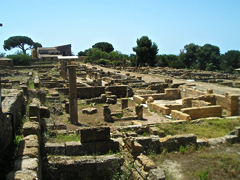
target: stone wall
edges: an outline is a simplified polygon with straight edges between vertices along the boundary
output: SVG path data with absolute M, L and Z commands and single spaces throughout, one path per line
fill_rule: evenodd
M 123 98 L 127 96 L 127 86 L 123 85 L 119 86 L 108 86 L 104 89 L 107 91 L 111 91 L 113 96 L 114 95 L 115 95 L 119 98 Z
M 192 120 L 195 119 L 209 117 L 221 117 L 222 115 L 222 107 L 220 105 L 216 105 L 214 106 L 197 107 L 187 108 L 185 108 L 181 109 L 181 112 L 188 114 L 189 114 Z
M 23 91 L 15 90 L 13 92 L 7 95 L 4 99 L 2 103 L 2 110 L 5 114 L 5 112 L 9 112 L 13 114 L 14 118 L 15 119 L 11 119 L 11 116 L 9 116 L 2 114 L 0 116 L 0 153 L 4 151 L 10 144 L 13 140 L 13 130 L 15 135 L 16 131 L 16 130 L 19 125 L 20 125 L 22 116 L 25 112 L 25 103 L 23 95 Z M 11 126 L 14 124 L 14 127 Z
M 45 167 L 43 173 L 43 179 L 50 179 L 55 180 L 60 179 L 64 180 L 77 179 L 107 179 L 105 180 L 111 179 L 111 176 L 120 171 L 121 163 L 121 158 L 117 155 L 106 155 L 102 156 L 83 156 L 79 157 L 79 156 L 75 157 L 63 156 L 54 156 L 48 157 L 47 161 L 42 165 Z

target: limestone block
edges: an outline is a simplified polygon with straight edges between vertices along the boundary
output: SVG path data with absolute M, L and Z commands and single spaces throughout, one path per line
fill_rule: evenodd
M 45 143 L 45 148 L 44 146 L 45 153 L 53 155 L 65 155 L 65 144 L 63 143 Z
M 205 139 L 197 139 L 197 145 L 204 146 L 209 146 L 209 142 Z
M 145 99 L 137 95 L 134 95 L 133 97 L 133 101 L 139 104 L 145 104 Z
M 19 145 L 19 149 L 29 148 L 34 147 L 39 149 L 39 143 L 37 135 L 32 134 L 30 135 L 29 135 L 25 137 L 20 141 Z
M 35 158 L 39 159 L 39 148 L 33 147 L 28 148 L 28 147 L 23 148 L 25 149 L 19 149 L 18 152 L 18 157 L 21 157 L 19 158 L 27 156 L 31 158 Z
M 153 161 L 146 156 L 142 154 L 137 157 L 138 162 L 142 165 L 143 170 L 146 172 L 148 172 L 152 169 L 157 168 L 157 167 Z
M 121 101 L 122 109 L 124 109 L 128 107 L 128 99 L 126 98 L 122 98 Z
M 13 171 L 9 173 L 8 174 L 6 180 L 12 180 L 27 179 L 25 180 L 30 179 L 28 180 L 38 179 L 38 176 L 36 171 L 30 170 L 24 170 L 20 171 Z
M 24 123 L 23 128 L 23 135 L 24 137 L 32 134 L 36 134 L 39 138 L 40 136 L 40 126 L 38 122 L 31 121 L 33 122 L 27 121 L 29 122 Z
M 158 169 L 152 169 L 149 171 L 149 175 L 147 179 L 148 180 L 165 180 L 165 175 L 166 177 L 165 172 L 165 170 L 161 168 L 156 168 Z
M 103 106 L 104 108 L 103 113 L 104 117 L 104 121 L 108 122 L 112 121 L 111 116 L 111 110 L 109 109 L 109 105 L 105 105 Z
M 147 179 L 148 173 L 144 171 L 140 163 L 136 160 L 134 162 L 134 166 L 135 168 L 142 177 L 143 179 Z
M 147 98 L 147 102 L 150 103 L 154 102 L 154 98 L 151 96 Z
M 82 143 L 87 142 L 101 141 L 105 141 L 110 140 L 110 128 L 108 127 L 97 127 L 93 128 L 85 128 L 80 130 L 80 134 L 81 140 Z
M 50 109 L 49 111 L 48 107 L 41 106 L 40 109 L 40 118 L 49 118 L 50 116 Z
M 125 144 L 127 145 L 130 152 L 133 153 L 141 153 L 143 150 L 143 146 L 133 139 L 131 138 L 126 138 L 124 139 L 123 139 Z
M 183 113 L 180 111 L 175 110 L 171 110 L 171 116 L 173 119 L 180 120 L 185 120 L 190 121 L 191 119 L 190 115 L 185 113 Z
M 29 158 L 27 159 L 20 159 L 15 161 L 14 164 L 14 169 L 15 171 L 22 170 L 26 169 L 31 170 L 38 172 L 39 170 L 39 166 L 38 164 L 39 162 L 37 158 Z
M 82 109 L 82 113 L 87 114 L 93 114 L 97 113 L 97 108 L 84 108 L 86 109 Z
M 79 142 L 66 142 L 66 155 L 70 155 L 69 156 L 73 155 L 77 156 L 75 155 L 80 155 L 79 153 L 81 150 L 83 145 Z
M 141 105 L 136 105 L 135 108 L 136 114 L 138 118 L 139 119 L 143 119 L 143 106 Z

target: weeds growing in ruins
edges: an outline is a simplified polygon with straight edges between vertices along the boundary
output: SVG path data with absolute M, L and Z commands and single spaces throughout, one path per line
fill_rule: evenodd
M 34 85 L 34 80 L 31 79 L 30 81 L 29 79 L 28 86 L 30 89 L 34 89 L 35 88 Z
M 45 139 L 49 142 L 54 143 L 58 143 L 67 142 L 76 141 L 74 142 L 80 141 L 80 137 L 79 133 L 74 133 L 69 135 L 67 134 L 59 134 L 55 136 L 52 135 L 51 137 L 51 132 L 47 133 L 45 133 L 45 138 L 49 138 L 47 139 Z
M 21 135 L 16 135 L 15 139 L 14 140 L 15 149 L 14 152 L 14 156 L 16 157 L 18 152 L 20 141 L 21 143 L 22 137 Z
M 207 169 L 206 171 L 202 172 L 199 173 L 199 176 L 200 180 L 208 180 L 209 178 L 208 179 L 208 174 L 209 170 Z

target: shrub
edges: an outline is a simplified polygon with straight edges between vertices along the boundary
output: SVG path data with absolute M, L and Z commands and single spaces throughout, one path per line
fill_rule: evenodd
M 18 52 L 12 55 L 7 55 L 7 58 L 9 58 L 13 60 L 13 64 L 16 65 L 27 65 L 31 64 L 29 62 L 31 58 L 30 57 L 28 54 L 23 54 L 22 52 Z
M 83 59 L 83 63 L 89 63 L 93 62 L 91 58 L 88 56 Z
M 99 59 L 101 60 L 95 61 L 99 64 L 104 64 L 102 65 L 110 64 L 112 62 L 109 60 L 103 59 Z

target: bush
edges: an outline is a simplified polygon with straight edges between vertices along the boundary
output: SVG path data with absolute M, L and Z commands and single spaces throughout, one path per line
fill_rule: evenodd
M 98 64 L 106 65 L 111 63 L 111 61 L 109 60 L 103 59 L 99 59 L 101 60 L 94 61 Z
M 92 63 L 93 62 L 91 58 L 87 56 L 87 58 L 86 56 L 83 60 L 83 63 Z
M 15 54 L 11 55 L 7 55 L 7 58 L 9 58 L 13 60 L 13 64 L 16 65 L 28 65 L 31 63 L 29 62 L 31 58 L 28 54 L 23 54 L 22 52 L 18 52 Z
M 120 60 L 116 61 L 114 61 L 111 63 L 112 65 L 119 66 L 123 64 L 124 63 Z

